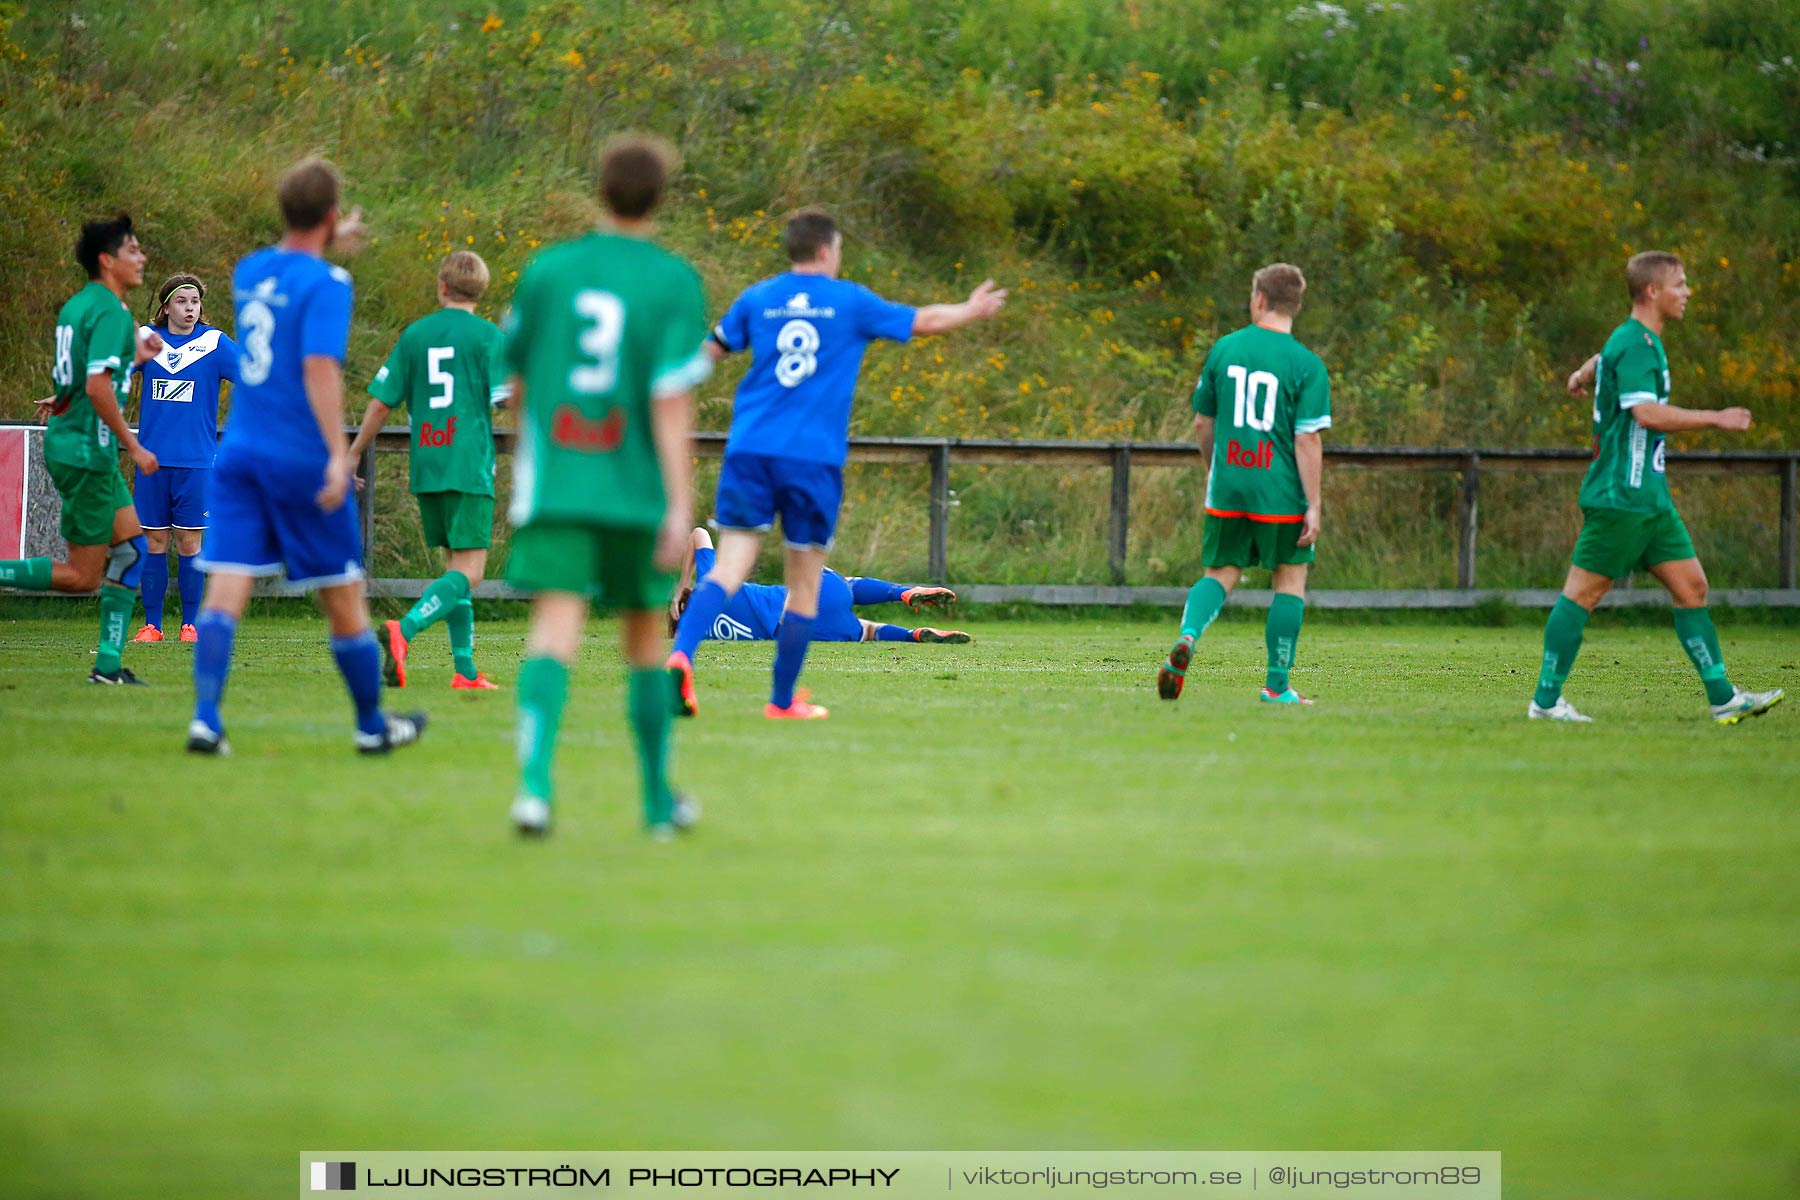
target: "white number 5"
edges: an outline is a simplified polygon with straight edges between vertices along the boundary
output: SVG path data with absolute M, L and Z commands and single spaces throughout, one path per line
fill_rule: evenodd
M 433 386 L 442 388 L 440 392 L 434 392 L 429 398 L 429 408 L 434 409 L 448 408 L 454 404 L 454 377 L 444 366 L 454 358 L 454 347 L 433 347 L 428 350 L 428 380 Z

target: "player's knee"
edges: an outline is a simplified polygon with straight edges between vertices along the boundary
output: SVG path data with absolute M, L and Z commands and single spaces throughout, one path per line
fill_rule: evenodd
M 135 590 L 139 585 L 144 565 L 149 553 L 146 536 L 141 533 L 111 546 L 105 571 L 106 580 L 117 585 Z

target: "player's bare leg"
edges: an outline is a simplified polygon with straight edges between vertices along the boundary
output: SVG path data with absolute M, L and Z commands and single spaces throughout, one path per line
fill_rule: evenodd
M 1267 676 L 1259 697 L 1263 702 L 1290 705 L 1311 705 L 1313 701 L 1294 690 L 1289 683 L 1289 674 L 1294 662 L 1304 611 L 1308 563 L 1278 565 L 1272 573 L 1274 594 L 1265 627 L 1265 639 L 1268 656 Z
M 673 682 L 675 715 L 689 717 L 697 715 L 698 707 L 693 668 L 693 658 L 711 626 L 753 571 L 762 546 L 763 534 L 756 530 L 722 529 L 712 568 L 694 589 L 687 607 L 677 624 L 673 647 L 666 660 L 666 667 Z
M 1604 575 L 1571 564 L 1562 593 L 1547 619 L 1542 667 L 1536 693 L 1528 709 L 1528 718 L 1586 724 L 1592 720 L 1579 712 L 1562 696 L 1562 689 L 1580 648 L 1587 618 L 1612 587 L 1612 580 Z
M 785 581 L 788 591 L 786 607 L 777 635 L 771 694 L 763 714 L 770 719 L 793 720 L 823 719 L 829 716 L 829 709 L 811 703 L 807 692 L 795 688 L 812 637 L 812 629 L 817 615 L 821 581 L 827 553 L 823 547 L 789 545 L 786 550 Z
M 552 770 L 558 732 L 567 694 L 569 670 L 579 651 L 589 609 L 587 597 L 569 592 L 552 591 L 540 593 L 533 603 L 525 657 L 518 675 L 518 753 L 521 777 L 510 815 L 515 828 L 524 836 L 541 836 L 550 832 L 554 792 Z
M 1648 570 L 1670 592 L 1675 627 L 1679 640 L 1699 673 L 1707 695 L 1711 715 L 1718 724 L 1735 724 L 1747 717 L 1762 715 L 1781 701 L 1786 693 L 1778 688 L 1763 692 L 1747 692 L 1733 686 L 1727 678 L 1722 652 L 1707 605 L 1708 582 L 1697 557 L 1654 564 Z
M 1232 566 L 1209 567 L 1190 591 L 1184 610 L 1180 635 L 1158 672 L 1157 687 L 1159 696 L 1166 700 L 1175 700 L 1181 694 L 1196 642 L 1216 619 L 1230 593 L 1241 579 L 1242 569 Z

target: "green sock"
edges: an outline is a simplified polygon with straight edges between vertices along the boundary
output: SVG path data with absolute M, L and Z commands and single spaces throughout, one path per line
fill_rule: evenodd
M 673 818 L 673 797 L 666 778 L 669 733 L 673 705 L 671 678 L 662 667 L 634 668 L 628 670 L 628 711 L 641 767 L 643 808 L 646 825 L 668 824 Z
M 1544 638 L 1544 652 L 1540 677 L 1534 698 L 1539 707 L 1547 709 L 1554 706 L 1561 696 L 1563 685 L 1570 672 L 1581 645 L 1588 612 L 1566 596 L 1559 596 L 1547 620 Z
M 1272 599 L 1266 623 L 1265 634 L 1268 662 L 1265 687 L 1278 695 L 1289 689 L 1289 672 L 1294 663 L 1298 639 L 1303 621 L 1305 602 L 1302 597 L 1278 592 Z
M 1198 639 L 1216 619 L 1228 596 L 1226 589 L 1212 577 L 1204 577 L 1191 588 L 1184 609 L 1180 633 L 1183 638 Z
M 1730 700 L 1735 693 L 1733 685 L 1728 681 L 1721 648 L 1707 607 L 1689 608 L 1675 607 L 1673 613 L 1675 630 L 1681 643 L 1700 675 L 1709 703 L 1716 705 Z
M 19 560 L 0 560 L 0 586 L 7 586 L 24 590 L 43 591 L 51 589 L 52 561 L 49 557 L 36 557 Z
M 466 597 L 453 604 L 444 618 L 451 646 L 455 671 L 466 678 L 474 679 L 478 673 L 473 658 L 474 636 L 474 619 L 472 602 Z
M 469 596 L 471 588 L 468 578 L 462 572 L 450 570 L 429 585 L 416 603 L 401 619 L 401 630 L 404 637 L 409 641 L 438 620 L 446 618 L 452 606 Z
M 106 582 L 100 591 L 101 631 L 94 669 L 106 675 L 119 671 L 126 630 L 138 599 L 136 590 Z
M 518 676 L 518 755 L 520 767 L 520 793 L 550 802 L 553 793 L 551 771 L 557 737 L 567 693 L 569 672 L 567 666 L 550 657 L 534 657 L 523 661 Z

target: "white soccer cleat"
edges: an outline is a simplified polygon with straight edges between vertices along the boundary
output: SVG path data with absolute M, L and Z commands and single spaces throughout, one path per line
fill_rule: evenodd
M 1539 720 L 1548 720 L 1572 723 L 1593 723 L 1593 718 L 1580 713 L 1567 701 L 1566 697 L 1559 697 L 1555 705 L 1545 709 L 1537 704 L 1534 698 L 1528 709 L 1528 719 Z
M 1748 692 L 1738 689 L 1730 700 L 1722 704 L 1710 706 L 1710 714 L 1715 722 L 1722 725 L 1735 724 L 1747 717 L 1762 715 L 1781 701 L 1785 694 L 1784 689 L 1777 688 L 1762 692 Z
M 190 723 L 186 748 L 190 752 L 224 757 L 230 755 L 230 745 L 222 731 L 214 731 L 201 720 L 195 719 Z
M 549 832 L 551 821 L 551 807 L 544 799 L 522 794 L 514 800 L 510 810 L 510 818 L 516 830 L 523 836 L 544 836 Z
M 358 752 L 365 755 L 383 755 L 395 748 L 411 745 L 419 741 L 428 723 L 427 713 L 416 711 L 404 715 L 386 714 L 384 731 L 378 734 L 368 734 L 358 731 L 355 736 L 355 745 Z

